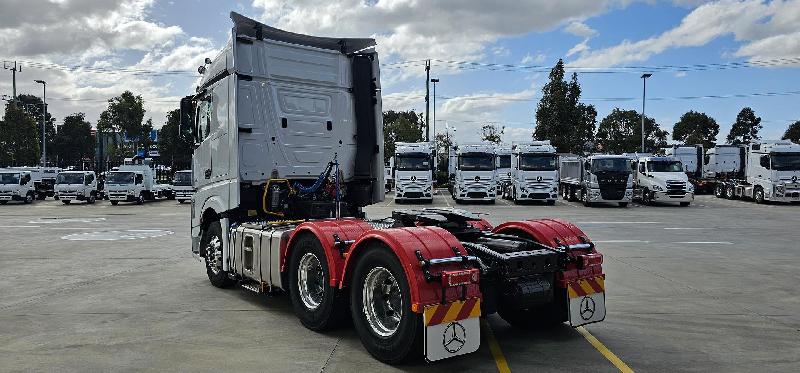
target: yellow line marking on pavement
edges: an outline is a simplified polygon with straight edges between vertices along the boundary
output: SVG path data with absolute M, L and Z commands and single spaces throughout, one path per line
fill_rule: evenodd
M 491 353 L 494 359 L 497 368 L 499 373 L 510 373 L 511 371 L 509 367 L 505 357 L 500 348 L 499 344 L 494 336 L 493 332 L 485 318 L 482 321 L 483 328 L 485 332 Z
M 626 364 L 620 359 L 603 344 L 587 330 L 582 326 L 575 329 L 594 347 L 621 372 L 626 373 L 633 373 L 634 371 Z

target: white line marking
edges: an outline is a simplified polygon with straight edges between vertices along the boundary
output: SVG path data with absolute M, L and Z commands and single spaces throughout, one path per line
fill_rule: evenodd
M 0 228 L 38 228 L 41 226 L 25 225 L 10 225 L 6 226 L 0 226 Z
M 652 241 L 634 240 L 614 240 L 596 241 L 595 239 L 594 243 L 649 243 Z
M 92 229 L 96 229 L 93 227 L 49 227 L 49 229 L 54 230 L 79 230 Z
M 674 242 L 672 243 L 679 244 L 719 244 L 727 245 L 731 245 L 735 244 L 731 242 L 719 241 L 689 241 L 685 242 Z
M 577 222 L 577 224 L 661 224 L 661 222 L 645 221 L 610 221 L 606 222 L 600 221 L 589 221 L 587 222 Z
M 700 230 L 713 229 L 711 228 L 704 228 L 686 227 L 667 227 L 669 228 L 664 228 L 662 229 L 669 230 Z

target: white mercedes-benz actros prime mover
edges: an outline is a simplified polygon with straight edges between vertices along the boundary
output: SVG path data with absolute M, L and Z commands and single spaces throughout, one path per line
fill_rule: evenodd
M 490 143 L 467 143 L 455 145 L 452 149 L 454 153 L 455 162 L 453 184 L 453 197 L 457 204 L 466 201 L 486 201 L 493 204 L 497 195 L 497 184 L 495 180 L 495 164 L 494 145 Z
M 757 203 L 763 203 L 767 201 L 800 203 L 800 144 L 795 144 L 788 140 L 758 141 L 747 145 L 742 154 L 744 159 L 741 163 L 742 169 L 732 178 L 727 177 L 717 182 L 715 193 L 716 197 L 723 197 L 731 199 L 740 198 L 751 198 Z
M 524 201 L 542 201 L 552 206 L 558 197 L 559 177 L 559 171 L 558 156 L 555 148 L 551 145 L 549 140 L 544 141 L 522 142 L 513 142 L 512 149 L 511 180 L 504 193 L 516 203 Z
M 395 144 L 394 168 L 395 202 L 408 201 L 419 201 L 428 203 L 432 203 L 433 199 L 433 191 L 436 163 L 433 144 L 428 142 L 416 143 L 411 143 L 399 142 Z

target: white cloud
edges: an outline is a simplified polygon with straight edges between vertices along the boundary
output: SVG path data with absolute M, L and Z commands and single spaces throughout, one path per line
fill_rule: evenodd
M 590 48 L 588 44 L 589 39 L 584 39 L 583 41 L 579 43 L 574 46 L 567 52 L 566 56 L 569 57 L 575 54 L 582 54 L 587 52 Z
M 679 71 L 674 74 L 674 76 L 678 78 L 682 78 L 687 76 L 687 73 L 684 71 Z
M 547 56 L 543 53 L 538 53 L 534 55 L 527 53 L 520 62 L 520 63 L 524 65 L 535 64 L 540 64 L 544 62 L 546 60 Z
M 589 38 L 595 36 L 598 32 L 584 23 L 579 21 L 573 21 L 567 25 L 563 30 L 573 35 L 585 38 Z
M 581 52 L 579 58 L 570 64 L 575 66 L 604 67 L 644 61 L 655 55 L 671 49 L 702 46 L 722 36 L 733 35 L 742 45 L 736 52 L 737 56 L 755 59 L 792 57 L 800 56 L 800 45 L 796 26 L 800 21 L 800 1 L 778 1 L 770 3 L 754 0 L 739 1 L 733 0 L 723 0 L 704 4 L 691 11 L 676 27 L 656 36 L 637 41 L 626 40 L 615 46 L 603 49 Z

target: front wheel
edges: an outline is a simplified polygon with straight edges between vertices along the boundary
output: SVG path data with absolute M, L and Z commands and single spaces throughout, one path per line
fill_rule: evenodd
M 319 331 L 329 329 L 337 325 L 344 319 L 346 306 L 343 298 L 337 294 L 336 288 L 330 285 L 330 271 L 324 250 L 316 237 L 310 234 L 304 234 L 293 244 L 292 249 L 289 270 L 289 285 L 291 301 L 295 312 L 303 325 L 310 330 Z
M 547 205 L 551 206 L 555 205 L 556 201 L 554 200 L 547 200 L 546 203 Z
M 755 203 L 759 204 L 763 204 L 765 202 L 764 193 L 763 189 L 759 187 L 755 189 L 754 197 Z
M 229 278 L 227 271 L 223 270 L 223 238 L 221 225 L 219 221 L 214 221 L 209 224 L 203 236 L 201 244 L 206 264 L 208 278 L 213 286 L 221 288 L 226 288 L 233 284 L 233 280 Z
M 137 206 L 138 205 L 142 205 L 144 203 L 145 199 L 144 192 L 140 193 L 136 201 Z
M 116 200 L 112 201 L 111 200 L 111 204 L 116 206 L 117 204 L 118 206 L 118 201 L 114 201 Z
M 0 205 L 4 205 L 7 204 L 8 201 L 4 200 L 2 201 L 0 201 Z
M 180 199 L 177 200 L 179 204 L 183 204 L 184 202 L 184 200 Z
M 581 193 L 581 198 L 584 206 L 586 207 L 590 207 L 592 206 L 592 202 L 589 199 L 589 195 L 588 190 L 583 189 Z
M 680 206 L 682 207 L 686 207 L 690 206 L 690 202 L 680 202 Z
M 371 355 L 385 363 L 394 364 L 422 355 L 422 315 L 411 311 L 410 289 L 403 268 L 393 252 L 382 244 L 376 244 L 364 249 L 364 255 L 357 261 L 354 271 L 350 298 L 353 323 L 362 343 Z
M 94 204 L 96 200 L 96 198 L 94 194 L 90 194 L 90 195 L 87 200 L 87 203 L 90 204 Z
M 62 200 L 61 202 L 65 205 L 68 205 L 72 202 L 69 200 Z
M 715 187 L 714 196 L 718 198 L 723 198 L 724 196 L 724 185 L 719 184 Z
M 25 204 L 31 204 L 34 200 L 35 197 L 33 193 L 28 193 L 25 198 L 24 201 Z
M 628 202 L 620 202 L 618 203 L 619 207 L 624 208 L 628 207 Z

